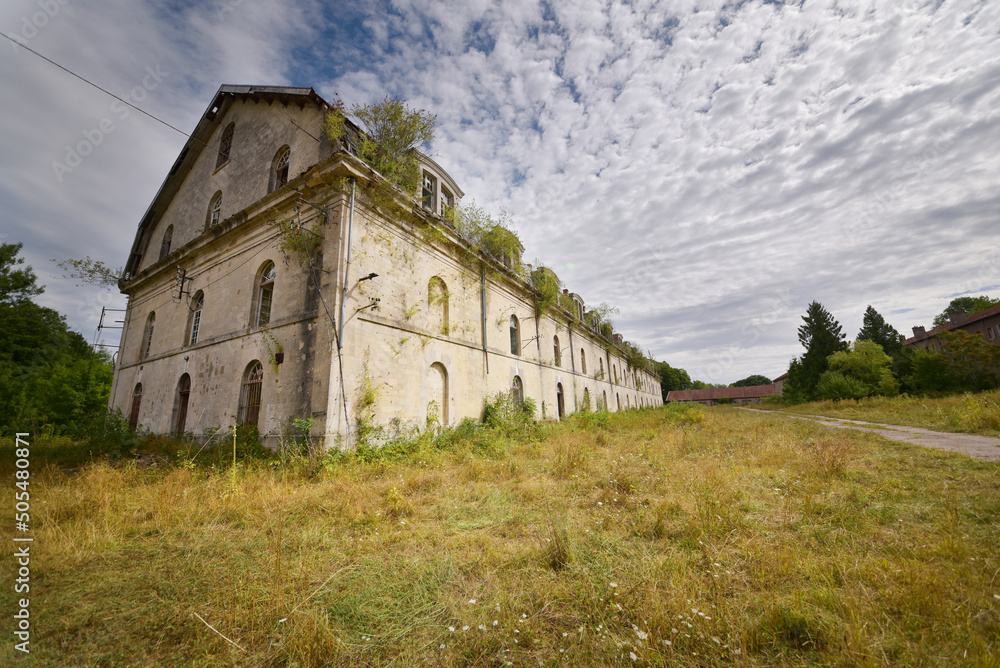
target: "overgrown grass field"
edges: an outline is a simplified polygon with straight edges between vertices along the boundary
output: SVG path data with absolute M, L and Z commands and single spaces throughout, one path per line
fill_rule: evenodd
M 594 414 L 545 428 L 525 442 L 457 435 L 381 458 L 372 452 L 329 460 L 243 461 L 234 472 L 189 461 L 147 469 L 93 462 L 76 473 L 35 469 L 31 484 L 34 531 L 31 590 L 32 666 L 314 666 L 413 665 L 540 666 L 996 665 L 1000 635 L 1000 469 L 996 464 L 764 414 L 673 406 L 619 414 Z M 13 589 L 5 586 L 0 602 L 7 618 L 15 608 Z M 13 642 L 8 634 L 0 659 L 13 666 Z M 6 507 L 13 508 L 12 484 L 3 486 Z M 15 567 L 10 555 L 2 561 L 9 576 Z
M 940 431 L 973 433 L 1000 437 L 1000 389 L 974 394 L 954 395 L 936 398 L 903 396 L 895 397 L 876 397 L 859 400 L 821 401 L 786 406 L 776 405 L 768 407 L 802 413 L 888 424 L 915 426 Z

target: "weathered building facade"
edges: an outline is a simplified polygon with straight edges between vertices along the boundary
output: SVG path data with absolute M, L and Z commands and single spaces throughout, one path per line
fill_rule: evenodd
M 603 338 L 574 294 L 575 312 L 556 306 L 537 314 L 537 292 L 524 278 L 470 244 L 442 215 L 464 195 L 450 176 L 429 158 L 422 158 L 423 186 L 401 215 L 391 215 L 362 192 L 380 177 L 355 155 L 350 137 L 331 142 L 322 127 L 330 106 L 310 88 L 222 86 L 186 144 L 140 224 L 120 288 L 129 298 L 110 402 L 136 424 L 157 433 L 205 431 L 237 424 L 256 425 L 264 436 L 277 436 L 295 419 L 313 420 L 315 434 L 348 439 L 362 410 L 377 424 L 452 424 L 465 417 L 479 417 L 485 397 L 509 390 L 534 400 L 543 416 L 555 418 L 586 407 L 617 410 L 661 404 L 659 382 L 651 372 L 632 366 L 619 336 Z

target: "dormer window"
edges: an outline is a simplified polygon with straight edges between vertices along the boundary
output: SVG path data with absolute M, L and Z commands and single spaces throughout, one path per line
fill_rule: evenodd
M 217 169 L 229 162 L 232 145 L 235 123 L 230 123 L 223 133 L 220 143 L 216 169 Z
M 432 212 L 436 212 L 436 192 L 437 188 L 436 177 L 424 171 L 422 183 L 422 207 Z
M 450 191 L 442 186 L 441 191 L 441 214 L 446 216 L 447 211 L 454 208 L 454 196 Z

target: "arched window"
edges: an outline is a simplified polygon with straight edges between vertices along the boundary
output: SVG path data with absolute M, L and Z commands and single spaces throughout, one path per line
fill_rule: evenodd
M 585 352 L 582 347 L 580 351 L 581 367 L 581 372 L 586 375 L 587 369 Z
M 217 191 L 211 200 L 208 215 L 208 227 L 213 227 L 219 224 L 221 218 L 222 196 L 222 191 Z
M 232 145 L 235 123 L 230 123 L 225 129 L 221 137 L 217 162 L 216 169 L 229 162 Z
M 589 412 L 592 407 L 590 394 L 588 388 L 584 388 L 583 399 L 581 410 L 584 412 Z
M 177 434 L 183 434 L 185 430 L 186 418 L 190 394 L 191 383 L 189 374 L 185 373 L 181 377 L 178 383 L 176 400 L 175 415 L 173 423 L 174 427 L 173 431 Z
M 202 311 L 204 306 L 204 292 L 198 291 L 192 300 L 190 308 L 189 331 L 189 339 L 188 344 L 193 345 L 198 342 L 200 334 L 200 328 L 202 315 Z
M 524 400 L 523 382 L 519 376 L 514 376 L 511 389 L 511 396 L 517 404 L 522 404 Z
M 449 331 L 449 296 L 446 284 L 439 276 L 433 276 L 428 283 L 428 303 L 429 327 L 433 332 L 447 335 Z
M 561 383 L 557 383 L 557 410 L 558 416 L 560 420 L 563 418 L 565 410 L 565 404 L 563 387 Z
M 599 380 L 604 378 L 604 373 L 603 358 L 599 358 L 599 369 L 598 376 Z
M 268 193 L 273 192 L 287 183 L 289 173 L 290 149 L 286 146 L 279 149 L 271 165 Z
M 621 412 L 620 394 L 616 393 L 617 411 Z
M 257 426 L 260 411 L 263 374 L 263 368 L 261 363 L 255 360 L 248 365 L 244 373 L 241 388 L 237 416 L 238 424 L 242 426 Z
M 554 356 L 554 363 L 557 367 L 561 367 L 561 351 L 560 344 L 558 336 L 553 336 Z
M 601 401 L 600 410 L 605 411 L 607 410 L 607 396 L 606 391 L 602 391 L 602 397 Z
M 431 365 L 428 380 L 428 404 L 426 421 L 429 426 L 437 420 L 443 426 L 449 424 L 448 377 L 447 371 L 443 364 L 436 362 Z
M 163 235 L 161 242 L 161 246 L 159 256 L 159 260 L 163 260 L 169 253 L 172 240 L 173 229 L 173 225 L 169 225 Z
M 142 344 L 142 349 L 140 359 L 146 359 L 150 354 L 155 324 L 155 312 L 151 312 L 147 318 Z
M 275 279 L 275 266 L 273 262 L 268 261 L 261 268 L 258 273 L 257 284 L 257 288 L 255 292 L 255 307 L 253 321 L 254 326 L 263 326 L 270 323 Z
M 512 315 L 510 319 L 510 345 L 511 353 L 519 356 L 521 349 L 520 342 L 519 323 L 516 316 Z
M 619 384 L 619 380 L 618 376 L 617 367 L 616 365 L 613 365 L 613 376 L 615 385 Z
M 132 401 L 129 420 L 129 426 L 130 430 L 135 431 L 138 425 L 138 421 L 143 389 L 141 383 L 137 383 L 133 390 Z

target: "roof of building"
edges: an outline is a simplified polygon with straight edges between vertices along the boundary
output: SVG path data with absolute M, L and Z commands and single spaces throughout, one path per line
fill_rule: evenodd
M 245 97 L 270 103 L 276 101 L 283 104 L 297 104 L 303 108 L 308 102 L 327 110 L 331 106 L 310 87 L 231 85 L 222 85 L 219 89 L 180 152 L 178 157 L 140 221 L 139 226 L 126 267 L 126 276 L 131 276 L 137 270 L 141 255 L 140 249 L 145 231 L 155 225 L 155 218 L 177 192 L 198 156 L 205 149 L 213 150 L 207 144 L 219 118 L 237 96 Z
M 905 340 L 903 345 L 910 345 L 917 342 L 932 338 L 939 333 L 949 331 L 969 325 L 989 317 L 1000 314 L 1000 303 L 984 310 L 968 315 L 959 315 L 953 321 L 927 331 L 922 334 L 916 335 Z
M 666 401 L 700 401 L 724 399 L 739 399 L 760 398 L 775 395 L 775 388 L 773 384 L 765 385 L 742 387 L 713 388 L 690 390 L 683 390 L 669 391 Z

